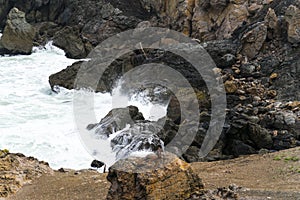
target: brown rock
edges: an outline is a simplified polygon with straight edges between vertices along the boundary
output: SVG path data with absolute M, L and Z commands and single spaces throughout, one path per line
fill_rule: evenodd
M 193 28 L 193 32 L 192 36 L 199 39 L 203 41 L 207 41 L 217 39 L 221 40 L 222 39 L 227 39 L 231 38 L 231 34 L 240 26 L 247 20 L 249 14 L 246 5 L 246 1 L 242 0 L 242 2 L 234 1 L 227 3 L 229 1 L 205 1 L 196 0 L 193 18 L 192 20 Z M 203 5 L 204 2 L 207 4 Z
M 152 155 L 145 157 L 131 157 L 124 160 L 120 160 L 111 167 L 110 167 L 107 179 L 112 183 L 107 198 L 109 200 L 115 200 L 120 199 L 124 200 L 139 199 L 166 199 L 189 199 L 193 194 L 197 194 L 201 193 L 204 187 L 201 180 L 193 171 L 189 164 L 181 160 L 171 153 L 167 153 L 163 152 L 160 158 Z
M 52 169 L 45 162 L 41 162 L 36 159 L 30 157 L 28 158 L 20 154 L 12 154 L 5 150 L 0 150 L 0 199 L 3 197 L 7 197 L 12 194 L 16 192 L 24 185 L 29 183 L 33 180 L 39 177 L 43 174 L 48 173 L 53 173 Z
M 258 23 L 256 27 L 245 33 L 242 38 L 242 48 L 241 53 L 245 55 L 250 59 L 254 58 L 259 52 L 263 45 L 266 39 L 267 35 L 267 25 L 266 27 L 265 23 Z
M 271 81 L 272 79 L 276 79 L 278 76 L 278 74 L 276 73 L 272 73 L 270 76 Z
M 277 92 L 274 90 L 269 90 L 268 92 L 267 90 L 267 95 L 271 98 L 273 98 L 277 96 Z
M 288 107 L 293 108 L 298 108 L 296 107 L 300 108 L 300 101 L 295 101 L 290 103 L 289 102 Z
M 296 43 L 300 42 L 300 34 L 298 30 L 300 29 L 300 9 L 293 5 L 290 5 L 287 9 L 285 14 L 285 18 L 288 24 L 288 41 L 292 43 Z
M 278 19 L 274 10 L 270 8 L 269 9 L 265 18 L 266 26 L 267 24 L 268 28 L 272 29 L 276 29 L 277 27 Z
M 10 10 L 6 24 L 3 34 L 3 35 L 0 41 L 1 45 L 5 50 L 2 50 L 2 52 L 12 54 L 30 54 L 33 46 L 33 40 L 35 36 L 35 29 L 28 23 L 26 21 L 24 12 L 20 11 L 16 8 L 14 8 Z
M 237 84 L 233 81 L 226 81 L 224 84 L 224 85 L 226 92 L 232 94 L 230 93 L 235 93 L 238 89 Z

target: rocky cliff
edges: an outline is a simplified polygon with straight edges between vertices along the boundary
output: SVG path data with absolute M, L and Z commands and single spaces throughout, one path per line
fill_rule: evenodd
M 300 25 L 299 20 L 300 5 L 298 0 L 289 0 L 285 1 L 275 0 L 259 0 L 249 1 L 245 0 L 219 1 L 212 0 L 158 1 L 131 0 L 127 1 L 98 1 L 88 0 L 83 2 L 78 0 L 74 1 L 69 0 L 59 1 L 52 0 L 42 1 L 35 0 L 25 1 L 0 1 L 0 25 L 3 30 L 8 12 L 15 6 L 26 13 L 26 20 L 35 27 L 38 33 L 34 40 L 39 43 L 52 39 L 56 45 L 64 49 L 68 57 L 79 58 L 85 57 L 94 47 L 105 39 L 122 31 L 137 27 L 150 26 L 166 27 L 183 33 L 196 39 L 207 51 L 215 62 L 217 67 L 214 72 L 220 74 L 227 94 L 227 112 L 226 121 L 221 138 L 214 150 L 207 159 L 212 160 L 247 154 L 257 153 L 266 149 L 271 151 L 300 146 L 300 124 L 299 120 L 300 112 L 300 88 L 299 47 L 300 37 L 298 31 Z M 102 92 L 111 91 L 115 81 L 124 73 L 138 65 L 147 63 L 149 60 L 143 55 L 146 53 L 151 59 L 159 63 L 166 63 L 182 73 L 186 77 L 194 83 L 199 103 L 202 120 L 195 139 L 184 156 L 187 161 L 199 161 L 197 154 L 207 130 L 210 117 L 210 99 L 202 81 L 195 78 L 195 74 L 188 69 L 189 65 L 174 55 L 151 49 L 145 52 L 137 51 L 124 56 L 114 62 L 97 90 Z M 80 64 L 76 63 L 66 69 L 51 76 L 50 81 L 51 87 L 59 85 L 70 89 L 74 88 L 74 81 Z M 172 97 L 168 109 L 168 118 L 177 126 L 181 123 L 180 108 L 177 99 Z M 183 88 L 181 94 L 186 95 Z

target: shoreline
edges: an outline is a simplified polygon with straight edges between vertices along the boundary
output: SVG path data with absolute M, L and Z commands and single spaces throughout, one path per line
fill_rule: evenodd
M 300 196 L 299 187 L 300 189 L 300 147 L 290 149 L 277 152 L 258 155 L 242 156 L 236 159 L 210 162 L 201 162 L 191 163 L 192 167 L 203 181 L 206 190 L 213 190 L 234 185 L 238 188 L 235 192 L 239 195 L 240 199 L 264 199 L 268 197 L 272 199 L 283 199 L 286 197 L 297 200 Z M 86 169 L 78 170 L 65 169 L 65 171 L 48 169 L 47 172 L 33 178 L 32 181 L 26 183 L 14 194 L 10 195 L 9 200 L 34 199 L 53 200 L 58 198 L 62 200 L 81 199 L 84 197 L 87 199 L 104 199 L 111 184 L 106 179 L 107 173 L 100 173 L 95 170 Z M 39 160 L 39 167 L 45 165 L 45 162 Z M 31 162 L 35 160 L 33 157 L 28 160 Z M 17 156 L 22 154 L 14 154 Z M 35 162 L 34 166 L 37 166 Z M 53 195 L 56 195 L 55 199 Z

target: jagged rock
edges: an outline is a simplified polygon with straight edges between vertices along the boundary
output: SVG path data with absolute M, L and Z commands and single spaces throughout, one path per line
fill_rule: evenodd
M 202 182 L 198 175 L 193 172 L 193 170 L 189 164 L 181 160 L 174 155 L 166 152 L 163 152 L 159 157 L 155 154 L 151 154 L 146 157 L 131 157 L 119 161 L 109 168 L 109 173 L 107 178 L 111 183 L 112 185 L 107 196 L 108 200 L 122 199 L 126 200 L 137 199 L 179 199 L 188 199 L 194 194 L 199 194 L 203 193 L 203 189 L 204 187 Z
M 258 54 L 264 43 L 267 37 L 267 26 L 263 23 L 259 23 L 259 24 L 249 31 L 244 34 L 241 40 L 242 40 L 242 48 L 241 53 L 245 55 L 250 59 L 252 59 Z
M 35 30 L 30 24 L 26 22 L 25 15 L 25 13 L 21 11 L 16 8 L 13 8 L 9 13 L 5 28 L 2 36 L 0 42 L 3 49 L 2 51 L 6 53 L 13 54 L 30 54 L 32 50 L 33 44 L 33 40 L 35 36 Z
M 77 30 L 75 30 L 71 27 L 67 26 L 60 31 L 56 33 L 53 39 L 53 44 L 58 47 L 62 49 L 66 52 L 66 56 L 70 58 L 75 58 L 75 59 L 79 58 L 83 58 L 87 56 L 86 49 L 85 51 L 85 46 L 82 40 L 79 36 L 79 31 Z
M 242 1 L 238 2 L 230 1 L 230 3 L 226 3 L 229 1 L 199 1 L 199 0 L 195 2 L 194 14 L 192 19 L 193 29 L 192 36 L 201 40 L 202 41 L 207 41 L 217 39 L 219 40 L 231 38 L 231 34 L 240 26 L 242 25 L 245 20 L 246 22 L 249 14 L 246 5 L 246 1 Z M 205 4 L 209 6 L 203 6 L 200 2 L 210 2 Z
M 16 193 L 20 188 L 26 184 L 30 183 L 34 180 L 38 178 L 43 174 L 50 174 L 54 171 L 49 167 L 48 163 L 43 162 L 31 157 L 26 157 L 21 154 L 14 154 L 10 153 L 6 150 L 0 150 L 0 198 L 6 198 L 10 195 Z
M 56 73 L 49 76 L 49 83 L 53 91 L 55 91 L 54 86 L 62 86 L 68 89 L 74 89 L 74 83 L 79 69 L 80 69 L 82 62 L 83 61 L 78 61 L 80 62 L 76 62 L 69 67 L 61 71 Z
M 287 9 L 285 14 L 285 18 L 288 23 L 288 41 L 292 43 L 299 43 L 300 41 L 300 34 L 298 30 L 299 30 L 300 26 L 300 9 L 293 5 L 290 5 Z
M 271 149 L 273 144 L 273 141 L 270 133 L 264 128 L 263 128 L 259 125 L 252 123 L 250 123 L 249 126 L 249 136 L 252 141 L 253 141 L 256 146 L 256 148 L 260 149 L 264 148 L 267 149 Z
M 277 29 L 278 25 L 278 19 L 274 10 L 270 8 L 269 9 L 267 13 L 267 15 L 266 15 L 264 20 L 266 24 L 268 27 L 269 28 L 274 30 Z
M 222 68 L 230 67 L 234 64 L 236 60 L 235 56 L 237 52 L 238 46 L 238 45 L 231 40 L 219 40 L 215 41 L 210 41 L 202 43 L 203 46 L 208 53 L 214 61 L 217 67 Z
M 109 137 L 109 135 L 117 131 L 121 130 L 125 128 L 127 124 L 132 125 L 138 120 L 144 120 L 144 118 L 142 114 L 137 107 L 133 106 L 129 106 L 125 108 L 117 108 L 113 109 L 97 124 L 89 125 L 88 128 L 91 129 L 95 129 L 95 133 L 104 137 Z

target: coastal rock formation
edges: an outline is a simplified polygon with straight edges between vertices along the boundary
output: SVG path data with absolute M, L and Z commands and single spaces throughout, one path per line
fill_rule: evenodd
M 298 30 L 299 30 L 300 26 L 300 19 L 299 15 L 300 13 L 300 9 L 293 5 L 290 5 L 287 9 L 285 14 L 285 18 L 288 24 L 288 41 L 292 43 L 299 43 L 300 41 L 300 34 Z
M 73 28 L 68 26 L 57 32 L 54 36 L 53 41 L 53 45 L 57 46 L 57 47 L 61 48 L 66 52 L 66 56 L 72 58 L 79 59 L 77 58 L 82 58 L 87 56 L 84 43 L 83 42 L 79 36 L 79 34 L 78 30 L 73 30 Z
M 21 154 L 12 154 L 5 150 L 0 150 L 0 199 L 5 198 L 12 194 L 16 193 L 23 185 L 30 183 L 34 180 L 40 177 L 42 174 L 53 173 L 53 170 L 49 167 L 48 163 L 43 162 L 31 157 L 26 157 Z
M 117 162 L 109 168 L 109 173 L 107 178 L 112 184 L 106 199 L 110 200 L 121 199 L 127 200 L 134 199 L 187 199 L 195 195 L 203 194 L 203 184 L 201 180 L 193 171 L 193 170 L 189 164 L 181 160 L 174 155 L 169 153 L 163 152 L 159 158 L 156 154 L 151 154 L 145 157 L 131 157 Z
M 18 0 L 6 2 L 0 2 L 0 23 L 4 20 L 8 12 L 14 5 L 26 12 L 26 19 L 40 31 L 35 41 L 41 42 L 50 39 L 54 39 L 54 43 L 64 49 L 68 57 L 84 57 L 96 46 L 107 38 L 115 34 L 131 28 L 156 26 L 169 28 L 183 33 L 194 38 L 211 56 L 216 65 L 210 66 L 214 73 L 220 75 L 219 79 L 223 81 L 227 96 L 227 112 L 226 120 L 221 137 L 209 159 L 220 159 L 243 154 L 256 153 L 263 149 L 276 150 L 298 146 L 300 142 L 299 129 L 299 107 L 289 107 L 290 103 L 298 102 L 300 97 L 299 39 L 298 28 L 299 2 L 295 0 L 251 1 L 242 0 L 224 1 L 206 0 L 170 1 L 140 0 L 120 1 L 114 0 L 109 2 L 89 0 L 83 3 L 79 0 L 54 1 L 23 1 Z M 95 92 L 111 92 L 117 81 L 127 72 L 142 64 L 155 63 L 168 65 L 185 77 L 195 89 L 201 117 L 199 130 L 192 130 L 198 132 L 191 145 L 183 156 L 187 161 L 195 161 L 200 160 L 197 156 L 209 125 L 210 115 L 210 98 L 204 81 L 188 62 L 169 52 L 155 49 L 138 49 L 116 59 L 105 71 L 103 77 L 97 77 L 98 73 L 92 73 L 84 82 L 89 89 L 91 79 L 97 79 Z M 166 129 L 157 136 L 167 144 L 173 137 L 180 124 L 184 122 L 185 116 L 181 116 L 179 100 L 167 91 L 164 100 L 170 99 L 168 108 L 167 121 L 173 123 L 161 124 Z M 60 86 L 70 89 L 80 89 L 74 84 L 79 69 L 82 65 L 88 69 L 95 69 L 93 62 L 76 63 L 49 77 L 49 82 L 53 90 Z M 135 77 L 131 77 L 131 81 L 127 81 L 122 85 L 125 92 L 132 94 L 131 88 L 136 88 Z M 189 94 L 181 87 L 176 96 L 181 97 L 188 96 L 182 101 L 189 105 Z M 161 72 L 153 77 L 162 78 Z M 190 50 L 191 53 L 197 51 L 198 47 Z M 106 54 L 112 56 L 111 52 L 107 49 Z M 182 44 L 177 48 L 188 48 Z M 161 44 L 169 41 L 161 39 Z M 145 127 L 149 128 L 149 123 L 144 123 Z M 114 44 L 113 48 L 118 48 L 118 44 Z
M 0 54 L 2 53 L 17 54 L 30 54 L 33 46 L 33 40 L 35 36 L 35 30 L 32 25 L 26 22 L 25 16 L 24 12 L 20 11 L 16 8 L 14 8 L 9 12 L 8 17 L 4 31 L 0 41 Z

